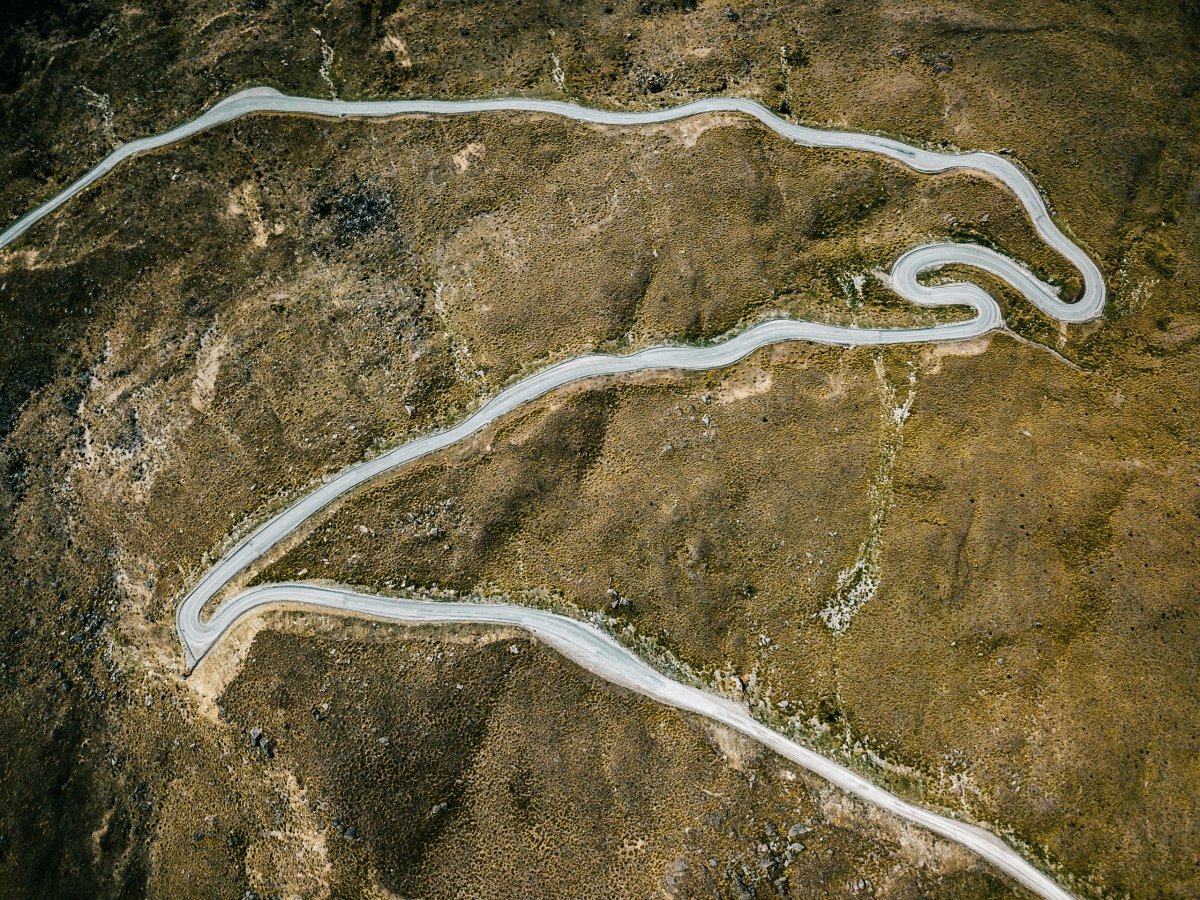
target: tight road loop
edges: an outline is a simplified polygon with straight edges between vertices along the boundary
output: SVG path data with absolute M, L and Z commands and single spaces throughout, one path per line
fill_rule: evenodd
M 236 620 L 267 604 L 299 603 L 408 623 L 474 622 L 518 626 L 596 675 L 665 704 L 711 718 L 736 729 L 850 793 L 966 847 L 1033 891 L 1049 898 L 1070 898 L 1070 894 L 993 833 L 908 803 L 843 766 L 783 736 L 754 719 L 744 706 L 664 676 L 592 625 L 550 613 L 512 605 L 444 602 L 376 596 L 304 583 L 256 586 L 220 603 L 210 619 L 202 619 L 203 608 L 236 577 L 322 509 L 363 483 L 461 441 L 503 416 L 557 388 L 585 379 L 665 369 L 700 370 L 728 366 L 763 346 L 786 341 L 806 341 L 845 346 L 962 341 L 1005 327 L 1000 306 L 984 289 L 970 283 L 923 285 L 918 276 L 948 265 L 967 265 L 1001 278 L 1049 316 L 1069 324 L 1093 320 L 1102 313 L 1106 295 L 1104 279 L 1094 261 L 1056 226 L 1037 188 L 1015 163 L 991 152 L 940 153 L 871 134 L 816 129 L 787 122 L 754 101 L 737 98 L 708 98 L 670 108 L 635 112 L 594 109 L 563 102 L 535 99 L 341 101 L 289 96 L 270 88 L 252 88 L 229 96 L 198 117 L 171 130 L 123 144 L 78 181 L 0 233 L 0 250 L 123 161 L 248 115 L 272 113 L 341 118 L 388 118 L 406 115 L 459 115 L 501 111 L 538 112 L 595 124 L 628 126 L 668 122 L 706 113 L 735 112 L 751 116 L 781 136 L 803 146 L 856 150 L 884 155 L 922 173 L 967 169 L 1002 181 L 1023 205 L 1040 237 L 1081 272 L 1085 288 L 1079 301 L 1068 303 L 1023 265 L 991 249 L 971 244 L 936 243 L 914 248 L 897 259 L 886 281 L 897 294 L 920 306 L 969 306 L 976 314 L 971 320 L 925 327 L 879 329 L 838 326 L 784 319 L 765 321 L 721 342 L 706 346 L 658 346 L 623 356 L 585 355 L 548 367 L 508 387 L 455 427 L 415 439 L 374 459 L 352 465 L 264 523 L 210 569 L 177 608 L 176 625 L 189 667 L 194 667 Z

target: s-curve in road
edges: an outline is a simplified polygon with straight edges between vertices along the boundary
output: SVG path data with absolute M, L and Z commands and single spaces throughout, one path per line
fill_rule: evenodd
M 188 643 L 186 623 L 199 620 L 207 603 L 219 594 L 234 578 L 337 499 L 369 481 L 464 440 L 509 413 L 554 390 L 586 379 L 633 374 L 654 370 L 703 370 L 729 366 L 758 349 L 776 343 L 804 340 L 836 345 L 880 345 L 915 342 L 962 340 L 979 336 L 1004 325 L 1000 307 L 982 288 L 967 282 L 932 286 L 920 284 L 917 274 L 950 258 L 1002 277 L 1049 313 L 1051 299 L 1033 275 L 999 253 L 976 245 L 938 244 L 918 248 L 903 255 L 894 266 L 890 280 L 897 291 L 915 303 L 926 305 L 964 305 L 975 309 L 975 317 L 967 321 L 917 328 L 869 329 L 783 319 L 765 321 L 718 343 L 700 346 L 657 346 L 627 355 L 592 354 L 578 357 L 547 367 L 507 387 L 454 427 L 417 438 L 377 457 L 351 465 L 262 524 L 221 558 L 201 579 L 177 608 L 177 624 L 191 663 L 197 661 L 205 649 Z
M 453 101 L 413 100 L 352 102 L 289 96 L 268 88 L 255 88 L 231 95 L 197 118 L 168 131 L 124 144 L 71 186 L 0 233 L 0 248 L 10 245 L 36 223 L 128 159 L 248 115 L 263 113 L 382 118 L 406 115 L 458 115 L 521 110 L 603 125 L 629 126 L 662 123 L 706 113 L 733 112 L 751 116 L 782 137 L 805 146 L 854 150 L 882 155 L 925 174 L 963 168 L 1005 183 L 1022 204 L 1041 238 L 1080 271 L 1085 285 L 1080 300 L 1069 304 L 1023 265 L 993 250 L 972 244 L 933 243 L 906 251 L 883 278 L 901 297 L 923 306 L 969 306 L 975 313 L 970 320 L 925 327 L 888 329 L 845 327 L 782 319 L 763 322 L 717 343 L 700 346 L 658 346 L 627 355 L 586 355 L 558 363 L 510 385 L 453 428 L 420 437 L 374 459 L 352 465 L 271 518 L 233 548 L 205 574 L 177 608 L 176 623 L 189 665 L 195 665 L 234 622 L 262 604 L 288 601 L 360 613 L 403 622 L 481 622 L 520 626 L 597 675 L 664 703 L 724 722 L 857 796 L 968 847 L 1023 884 L 1047 897 L 1069 897 L 1056 883 L 993 834 L 908 803 L 837 764 L 765 727 L 734 702 L 670 680 L 591 626 L 564 617 L 513 606 L 398 600 L 303 584 L 259 586 L 220 603 L 207 621 L 202 611 L 237 576 L 333 502 L 365 482 L 452 445 L 550 391 L 584 379 L 666 369 L 701 370 L 730 365 L 758 348 L 784 341 L 808 341 L 845 346 L 954 341 L 974 338 L 1005 326 L 999 305 L 984 289 L 970 283 L 923 285 L 920 275 L 948 265 L 970 265 L 1003 280 L 1044 313 L 1062 322 L 1083 322 L 1100 316 L 1105 302 L 1104 278 L 1092 259 L 1056 225 L 1034 183 L 1013 162 L 992 153 L 941 153 L 870 134 L 815 129 L 787 122 L 754 101 L 725 97 L 704 99 L 676 107 L 637 112 L 594 109 L 556 101 L 522 98 Z
M 662 674 L 592 625 L 548 612 L 507 604 L 444 602 L 376 596 L 337 588 L 296 583 L 253 587 L 225 604 L 206 622 L 188 621 L 185 639 L 193 647 L 207 649 L 235 622 L 255 609 L 272 604 L 290 603 L 351 612 L 407 624 L 475 623 L 520 627 L 594 675 L 661 703 L 724 723 L 853 795 L 964 846 L 1043 897 L 1068 900 L 1071 895 L 995 835 L 983 829 L 932 812 L 905 801 L 845 767 L 785 737 L 754 719 L 744 706 L 695 687 L 682 684 Z

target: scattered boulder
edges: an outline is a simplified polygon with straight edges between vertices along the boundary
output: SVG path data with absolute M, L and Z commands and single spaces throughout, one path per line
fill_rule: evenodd
M 249 734 L 252 747 L 258 750 L 265 758 L 270 759 L 274 757 L 274 749 L 275 745 L 273 740 L 265 736 L 261 727 L 256 726 L 251 728 Z

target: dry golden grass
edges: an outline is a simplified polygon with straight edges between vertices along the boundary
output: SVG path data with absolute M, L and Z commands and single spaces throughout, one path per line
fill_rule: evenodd
M 330 533 L 328 574 L 373 583 L 401 578 L 504 589 L 548 588 L 621 617 L 756 701 L 790 699 L 831 751 L 847 735 L 907 765 L 875 776 L 1013 827 L 1068 870 L 1094 877 L 1080 892 L 1195 895 L 1195 637 L 1197 267 L 1195 11 L 1175 3 L 988 7 L 952 2 L 697 5 L 692 3 L 373 5 L 327 3 L 317 12 L 271 1 L 234 8 L 194 2 L 165 16 L 153 3 L 21 7 L 0 39 L 0 212 L 12 219 L 84 172 L 117 140 L 160 129 L 243 84 L 266 81 L 306 94 L 354 96 L 533 94 L 636 108 L 719 92 L 752 96 L 799 119 L 978 149 L 1012 149 L 1110 279 L 1106 322 L 1065 332 L 1009 301 L 1009 323 L 1081 367 L 1003 338 L 965 358 L 917 350 L 883 354 L 883 371 L 902 399 L 913 361 L 918 391 L 901 439 L 887 426 L 872 356 L 792 347 L 717 376 L 566 393 L 397 483 L 412 491 L 368 511 L 398 529 L 376 572 L 350 558 L 365 538 Z M 639 133 L 597 131 L 525 117 L 362 125 L 258 118 L 131 165 L 66 208 L 0 258 L 0 635 L 0 766 L 0 894 L 27 897 L 114 893 L 211 896 L 306 891 L 324 870 L 321 834 L 294 778 L 314 782 L 322 754 L 309 744 L 269 772 L 234 725 L 214 723 L 180 680 L 170 603 L 210 550 L 287 494 L 378 447 L 458 416 L 511 374 L 555 355 L 671 337 L 707 337 L 772 308 L 825 319 L 900 322 L 913 314 L 874 290 L 855 308 L 836 277 L 885 263 L 917 238 L 957 236 L 993 242 L 1073 289 L 1069 272 L 1037 246 L 1015 204 L 995 188 L 960 176 L 920 180 L 876 161 L 798 151 L 732 119 Z M 676 720 L 668 748 L 692 763 L 647 771 L 632 787 L 663 806 L 637 820 L 661 834 L 701 808 L 650 788 L 730 775 L 696 725 Z M 642 747 L 665 715 L 603 692 L 539 654 L 536 671 L 570 688 L 535 700 L 565 716 L 592 702 L 598 746 L 608 726 Z M 498 710 L 485 759 L 537 753 L 551 772 L 555 720 L 523 732 L 526 694 L 475 699 Z M 819 616 L 862 547 L 879 572 L 878 589 L 835 642 Z M 241 717 L 290 719 L 268 673 L 254 666 L 235 688 Z M 858 868 L 900 858 L 855 822 L 837 841 Z M 368 883 L 384 840 L 337 855 L 349 894 Z M 558 770 L 587 798 L 600 750 L 576 747 Z M 358 653 L 353 677 L 393 689 L 386 656 Z M 593 869 L 569 872 L 551 856 L 537 865 L 580 882 L 627 864 L 598 850 Z M 804 874 L 851 894 L 839 855 Z M 322 644 L 264 635 L 262 646 L 298 659 Z M 1003 889 L 967 875 L 938 889 L 952 897 Z M 477 784 L 469 806 L 500 817 L 507 799 Z M 430 841 L 423 879 L 445 873 L 450 844 Z M 750 808 L 769 811 L 779 800 L 768 764 Z M 926 895 L 938 886 L 903 876 L 891 892 Z M 593 831 L 564 829 L 564 843 L 585 847 Z M 612 608 L 607 576 L 632 604 Z M 721 839 L 737 854 L 756 834 Z

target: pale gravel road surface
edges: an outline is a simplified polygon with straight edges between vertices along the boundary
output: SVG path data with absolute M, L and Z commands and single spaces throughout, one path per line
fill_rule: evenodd
M 853 794 L 965 846 L 1028 887 L 1046 897 L 1065 898 L 1070 894 L 990 832 L 911 805 L 844 767 L 766 728 L 736 703 L 667 678 L 589 624 L 518 606 L 403 600 L 303 584 L 257 586 L 223 602 L 206 622 L 201 611 L 230 581 L 326 506 L 366 481 L 456 443 L 549 391 L 584 379 L 662 369 L 700 370 L 729 365 L 766 344 L 802 340 L 844 346 L 956 341 L 977 337 L 1005 326 L 997 301 L 978 286 L 964 283 L 930 286 L 919 283 L 920 274 L 951 264 L 969 265 L 1002 278 L 1047 315 L 1067 323 L 1097 319 L 1105 303 L 1104 277 L 1090 257 L 1055 225 L 1035 184 L 1010 160 L 991 153 L 939 153 L 874 135 L 814 129 L 784 121 L 755 102 L 737 98 L 708 98 L 673 108 L 633 112 L 592 109 L 562 102 L 522 98 L 463 101 L 409 100 L 369 102 L 324 100 L 287 96 L 269 88 L 254 88 L 228 97 L 197 118 L 164 133 L 124 144 L 77 182 L 0 233 L 0 248 L 9 245 L 45 216 L 129 158 L 184 139 L 206 129 L 258 112 L 336 117 L 392 117 L 408 114 L 455 115 L 503 111 L 539 112 L 602 125 L 636 125 L 666 122 L 704 113 L 737 112 L 752 116 L 786 139 L 807 146 L 857 150 L 881 154 L 926 174 L 964 168 L 1001 180 L 1022 203 L 1040 237 L 1079 270 L 1086 286 L 1080 300 L 1068 304 L 1023 265 L 985 247 L 941 242 L 916 248 L 899 257 L 886 280 L 900 296 L 924 306 L 965 305 L 975 310 L 974 319 L 931 327 L 880 329 L 835 326 L 791 320 L 769 320 L 719 343 L 701 347 L 661 346 L 624 356 L 588 355 L 559 363 L 511 385 L 454 428 L 416 439 L 377 458 L 351 466 L 260 526 L 212 567 L 178 607 L 176 621 L 189 665 L 194 665 L 236 620 L 266 603 L 293 602 L 351 611 L 403 622 L 484 622 L 519 626 L 595 674 L 658 701 L 723 722 Z

